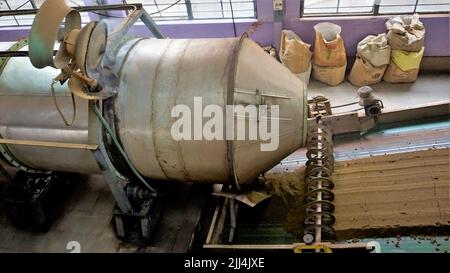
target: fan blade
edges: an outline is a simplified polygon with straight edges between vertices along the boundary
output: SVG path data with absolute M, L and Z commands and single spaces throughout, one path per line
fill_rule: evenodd
M 81 29 L 81 18 L 79 13 L 65 4 L 64 0 L 46 0 L 38 11 L 34 20 L 29 36 L 29 54 L 31 62 L 36 68 L 43 68 L 47 66 L 51 66 L 57 68 L 62 68 L 67 65 L 70 60 L 67 56 L 66 50 L 60 47 L 63 51 L 59 54 L 58 58 L 53 59 L 53 53 L 55 42 L 57 39 L 59 28 L 65 17 L 65 26 L 63 32 L 64 38 L 72 29 Z

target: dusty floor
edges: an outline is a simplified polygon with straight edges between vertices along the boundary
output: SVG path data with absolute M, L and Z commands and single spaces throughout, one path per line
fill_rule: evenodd
M 198 187 L 188 183 L 175 185 L 170 192 L 170 199 L 164 207 L 165 214 L 161 217 L 156 230 L 156 235 L 152 246 L 144 247 L 123 243 L 116 238 L 113 227 L 112 220 L 115 201 L 103 177 L 99 175 L 91 175 L 89 176 L 82 176 L 71 192 L 70 197 L 63 205 L 64 209 L 61 215 L 54 222 L 50 230 L 46 233 L 42 233 L 19 229 L 13 226 L 6 214 L 5 208 L 0 205 L 0 252 L 71 252 L 70 243 L 74 241 L 80 244 L 81 252 L 96 253 L 109 252 L 186 252 L 192 239 L 189 235 L 193 233 L 200 216 L 200 211 L 203 201 L 199 196 L 204 195 L 204 187 Z
M 111 224 L 112 212 L 114 205 L 114 200 L 108 188 L 104 182 L 102 176 L 90 176 L 82 178 L 74 189 L 69 200 L 66 202 L 63 215 L 56 220 L 48 233 L 37 233 L 16 229 L 10 222 L 3 207 L 0 207 L 0 252 L 70 252 L 67 248 L 68 243 L 72 241 L 76 241 L 80 243 L 82 252 L 117 252 L 119 249 L 119 242 L 114 235 Z

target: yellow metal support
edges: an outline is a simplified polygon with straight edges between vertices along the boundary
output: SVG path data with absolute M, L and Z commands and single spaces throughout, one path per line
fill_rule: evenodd
M 33 146 L 42 147 L 50 147 L 61 148 L 78 149 L 91 150 L 95 150 L 99 147 L 98 146 L 97 144 L 89 144 L 67 143 L 56 142 L 44 141 L 24 140 L 8 139 L 4 139 L 0 138 L 0 144 L 19 145 Z
M 295 252 L 293 253 L 304 253 L 305 250 L 312 250 L 315 252 L 319 251 L 325 253 L 332 253 L 332 249 L 327 245 L 323 244 L 315 244 L 309 245 L 301 244 L 299 245 L 294 245 L 293 251 Z

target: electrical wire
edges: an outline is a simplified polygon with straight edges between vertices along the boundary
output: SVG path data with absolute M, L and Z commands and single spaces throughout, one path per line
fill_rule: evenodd
M 331 106 L 331 108 L 335 108 L 344 107 L 352 105 L 357 104 L 360 102 L 358 101 L 356 102 L 355 102 L 339 105 Z
M 94 11 L 90 11 L 90 12 L 98 15 L 101 16 L 109 18 L 118 18 L 122 19 L 126 17 L 122 16 L 116 16 L 107 14 Z M 79 7 L 83 7 L 81 5 L 77 3 L 72 0 L 69 0 L 70 2 Z M 136 6 L 135 9 L 136 11 Z
M 181 2 L 183 0 L 179 0 L 162 9 L 157 11 L 157 12 L 150 13 L 149 15 L 154 15 L 162 12 L 167 10 Z
M 124 150 L 115 136 L 115 135 L 110 127 L 102 115 L 97 107 L 98 106 L 93 105 L 93 108 L 94 112 L 97 116 L 102 125 L 110 136 L 114 144 L 132 171 L 139 180 L 154 194 L 152 194 L 155 198 L 158 194 L 158 192 L 151 186 L 147 183 L 147 182 L 135 168 L 129 159 L 127 155 Z
M 72 113 L 72 118 L 71 122 L 68 122 L 65 117 L 62 111 L 59 106 L 56 98 L 56 94 L 54 86 L 54 84 L 58 81 L 54 80 L 53 79 L 51 86 L 51 90 L 53 102 L 59 114 L 66 126 L 72 126 L 76 118 L 76 104 L 74 96 L 74 95 L 71 91 L 72 105 L 73 109 Z
M 359 108 L 357 108 L 350 111 L 343 112 L 339 112 L 339 114 L 350 113 L 354 113 L 361 110 L 366 109 L 363 107 Z
M 158 14 L 169 9 L 178 4 L 183 0 L 177 0 L 177 1 L 162 9 L 157 11 L 158 12 L 149 13 L 150 17 L 152 15 Z M 91 11 L 91 12 L 100 16 L 106 17 L 109 18 L 124 18 L 127 16 L 117 16 L 101 13 L 93 11 Z M 81 7 L 82 6 L 72 0 L 69 1 L 71 2 L 79 7 Z M 136 11 L 136 8 L 135 9 Z

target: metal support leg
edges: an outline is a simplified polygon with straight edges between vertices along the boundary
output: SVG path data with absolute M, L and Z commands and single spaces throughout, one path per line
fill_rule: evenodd
M 106 150 L 105 145 L 103 139 L 103 128 L 100 122 L 96 122 L 97 126 L 93 126 L 94 128 L 90 128 L 90 131 L 94 134 L 96 134 L 98 145 L 98 149 L 92 152 L 96 159 L 108 185 L 117 203 L 117 205 L 123 213 L 129 213 L 132 211 L 132 207 L 130 203 L 126 193 L 124 190 L 125 185 L 130 181 L 127 178 L 117 171 L 110 159 Z M 95 117 L 95 114 L 93 113 L 92 106 L 95 107 L 95 105 L 90 105 L 89 114 L 90 116 Z M 90 104 L 94 104 L 96 102 L 90 102 Z M 93 138 L 94 136 L 90 136 Z M 93 118 L 89 119 L 92 120 Z
M 230 209 L 230 228 L 228 242 L 231 243 L 233 242 L 234 238 L 235 230 L 237 226 L 237 222 L 236 218 L 237 216 L 238 204 L 234 199 L 230 199 L 229 207 Z
M 166 38 L 164 34 L 161 32 L 159 28 L 155 22 L 151 17 L 145 10 L 146 9 L 142 9 L 142 13 L 140 17 L 141 20 L 152 33 L 156 38 L 160 39 L 164 39 Z
M 106 181 L 115 199 L 118 206 L 123 213 L 130 213 L 132 209 L 131 205 L 126 194 L 124 190 L 124 183 L 128 183 L 128 180 L 120 177 L 119 173 L 115 169 L 111 162 L 107 156 L 105 156 L 106 151 L 101 151 L 104 149 L 99 149 L 93 152 L 101 168 Z M 103 143 L 101 146 L 104 148 Z
M 98 149 L 93 152 L 102 171 L 106 181 L 115 199 L 117 207 L 114 210 L 114 223 L 116 235 L 120 240 L 138 243 L 151 243 L 162 208 L 162 203 L 161 198 L 156 197 L 156 195 L 148 189 L 143 187 L 140 183 L 134 183 L 117 170 L 110 158 L 103 140 L 103 126 L 108 126 L 105 120 L 105 123 L 99 122 L 97 128 Z M 90 110 L 96 113 L 101 113 L 102 111 L 97 110 L 93 101 Z M 113 133 L 110 128 L 107 131 L 111 138 Z M 103 118 L 98 116 L 99 119 Z
M 238 204 L 234 198 L 224 197 L 220 197 L 219 205 L 218 203 L 212 220 L 210 226 L 209 230 L 205 244 L 209 245 L 213 245 L 225 240 L 223 233 L 227 218 L 229 218 L 230 224 L 230 228 L 227 239 L 228 243 L 232 243 L 234 239 L 235 230 L 237 226 L 237 216 Z

